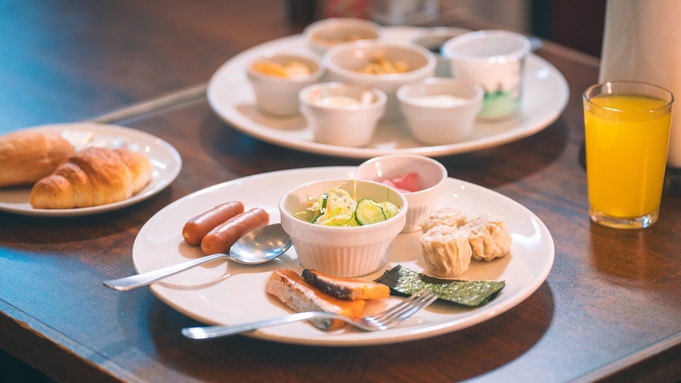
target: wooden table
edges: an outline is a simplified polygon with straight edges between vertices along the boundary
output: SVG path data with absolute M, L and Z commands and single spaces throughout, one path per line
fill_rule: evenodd
M 164 206 L 188 194 L 214 184 L 256 173 L 313 166 L 356 165 L 362 161 L 309 154 L 260 142 L 228 126 L 215 115 L 204 98 L 117 123 L 161 137 L 177 148 L 183 158 L 183 170 L 171 186 L 149 200 L 114 212 L 84 217 L 50 219 L 0 213 L 0 347 L 57 381 L 297 381 L 435 382 L 468 380 L 489 382 L 640 381 L 676 381 L 681 375 L 681 198 L 667 194 L 662 201 L 660 221 L 646 230 L 614 230 L 591 223 L 588 218 L 585 172 L 579 161 L 583 132 L 581 92 L 597 80 L 598 60 L 548 42 L 537 54 L 551 62 L 567 79 L 571 94 L 566 110 L 556 122 L 534 136 L 494 148 L 439 158 L 453 177 L 485 186 L 513 199 L 537 214 L 552 233 L 556 248 L 555 264 L 547 280 L 532 296 L 504 314 L 470 328 L 424 340 L 384 346 L 334 348 L 298 346 L 237 337 L 198 342 L 182 337 L 179 328 L 200 324 L 165 305 L 146 288 L 124 293 L 103 288 L 100 281 L 134 273 L 130 250 L 141 226 Z M 284 22 L 283 1 L 271 0 L 185 2 L 178 0 L 56 1 L 27 0 L 4 6 L 0 16 L 0 129 L 2 133 L 27 126 L 88 119 L 135 102 L 206 82 L 222 63 L 245 48 L 301 30 Z M 444 12 L 440 24 L 479 28 L 486 24 L 456 10 Z

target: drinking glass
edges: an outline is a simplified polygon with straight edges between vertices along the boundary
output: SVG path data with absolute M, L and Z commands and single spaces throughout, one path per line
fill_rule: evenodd
M 587 180 L 591 219 L 597 223 L 616 228 L 645 228 L 655 223 L 659 215 L 670 131 L 671 116 L 674 97 L 670 91 L 655 85 L 639 82 L 618 81 L 596 84 L 587 89 L 583 95 L 585 127 Z

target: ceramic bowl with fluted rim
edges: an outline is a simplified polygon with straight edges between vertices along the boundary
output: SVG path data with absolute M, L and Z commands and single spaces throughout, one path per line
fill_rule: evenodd
M 306 268 L 315 270 L 338 277 L 356 277 L 369 274 L 378 270 L 386 264 L 393 241 L 403 229 L 408 209 L 408 203 L 404 195 L 392 187 L 372 181 L 355 179 L 328 179 L 306 183 L 290 190 L 280 199 L 279 206 L 282 227 L 289 234 L 301 265 Z M 321 196 L 333 188 L 343 188 L 358 201 L 363 198 L 369 198 L 379 202 L 389 201 L 401 209 L 395 216 L 384 221 L 364 226 L 342 227 L 323 226 L 307 222 L 296 217 L 295 214 L 306 209 Z
M 272 53 L 256 58 L 250 62 L 246 71 L 247 77 L 253 88 L 258 109 L 267 114 L 280 117 L 298 114 L 300 108 L 298 94 L 303 88 L 319 81 L 325 71 L 319 58 L 313 55 L 282 53 Z M 264 61 L 286 66 L 293 62 L 303 64 L 309 68 L 311 73 L 292 77 L 282 77 L 264 73 L 254 69 L 253 64 L 260 61 Z
M 429 78 L 421 81 L 403 85 L 398 89 L 397 94 L 401 109 L 407 120 L 409 129 L 413 137 L 424 144 L 433 145 L 448 145 L 463 141 L 471 134 L 477 117 L 483 106 L 484 89 L 475 82 L 464 80 L 445 78 Z
M 438 199 L 443 195 L 446 186 L 445 182 L 448 177 L 447 169 L 438 161 L 428 157 L 412 154 L 393 154 L 370 159 L 359 165 L 354 175 L 355 178 L 381 182 L 403 177 L 410 173 L 417 173 L 419 182 L 420 190 L 412 192 L 403 193 L 408 202 L 408 208 L 403 233 L 413 232 L 421 229 L 418 222 L 426 212 L 436 207 Z
M 378 121 L 384 114 L 387 97 L 384 92 L 379 89 L 361 85 L 332 82 L 310 85 L 299 92 L 301 111 L 313 133 L 313 138 L 315 142 L 337 146 L 360 147 L 369 143 L 376 129 Z
M 303 30 L 303 34 L 309 46 L 313 51 L 321 56 L 329 49 L 343 43 L 361 40 L 371 40 L 380 39 L 384 33 L 384 29 L 378 24 L 368 20 L 353 18 L 344 18 L 330 18 L 317 21 L 310 24 Z
M 387 97 L 386 111 L 382 120 L 398 120 L 402 117 L 396 96 L 397 89 L 402 85 L 434 76 L 436 60 L 432 52 L 421 46 L 410 43 L 396 43 L 377 40 L 363 40 L 339 45 L 327 51 L 323 58 L 323 64 L 326 68 L 328 81 L 333 81 L 364 85 L 380 89 L 386 93 Z M 382 56 L 386 62 L 393 64 L 400 62 L 406 64 L 408 71 L 401 73 L 379 74 L 359 73 L 358 70 L 375 61 L 376 56 Z

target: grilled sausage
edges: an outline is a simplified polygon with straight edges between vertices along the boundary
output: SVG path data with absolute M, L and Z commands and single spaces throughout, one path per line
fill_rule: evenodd
M 185 241 L 191 245 L 199 245 L 205 235 L 219 225 L 236 216 L 244 212 L 244 207 L 242 203 L 237 201 L 233 201 L 218 205 L 190 219 L 184 226 L 182 231 L 182 235 Z
M 268 224 L 269 220 L 269 215 L 264 209 L 258 208 L 253 208 L 232 218 L 218 226 L 205 235 L 201 243 L 201 249 L 205 255 L 209 255 L 217 253 L 227 253 L 233 244 L 240 238 L 249 232 L 255 229 Z

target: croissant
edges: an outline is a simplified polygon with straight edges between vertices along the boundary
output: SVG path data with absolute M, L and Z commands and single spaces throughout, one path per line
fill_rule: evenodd
M 149 160 L 145 155 L 123 149 L 109 149 L 92 147 L 76 153 L 68 157 L 51 175 L 40 180 L 34 185 L 30 193 L 29 202 L 33 208 L 44 209 L 63 209 L 104 205 L 124 200 L 141 191 L 151 180 L 153 168 Z
M 51 134 L 40 131 L 33 130 L 13 132 L 0 137 L 0 187 L 32 184 L 42 178 L 51 174 L 67 156 L 75 152 L 74 146 L 57 134 Z

